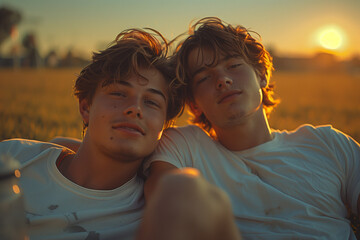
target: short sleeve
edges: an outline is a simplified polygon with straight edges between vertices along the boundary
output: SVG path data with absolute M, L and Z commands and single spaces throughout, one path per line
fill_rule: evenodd
M 10 139 L 0 142 L 0 155 L 2 156 L 4 155 L 9 156 L 15 159 L 21 163 L 22 167 L 23 167 L 27 164 L 29 164 L 29 160 L 31 159 L 35 159 L 35 157 L 45 150 L 51 148 L 56 148 L 61 149 L 61 147 L 57 145 L 51 143 L 36 141 L 38 140 L 31 140 L 25 139 L 18 138 L 14 139 Z
M 146 175 L 150 166 L 152 162 L 159 161 L 167 162 L 179 168 L 189 167 L 193 167 L 193 163 L 191 159 L 191 144 L 194 148 L 194 139 L 191 135 L 191 127 L 171 128 L 164 131 L 163 135 L 158 146 L 152 155 L 145 161 L 144 166 L 144 171 Z
M 345 183 L 346 189 L 345 188 L 346 199 L 351 209 L 355 213 L 357 213 L 357 204 L 360 193 L 360 145 L 354 139 L 338 130 L 331 128 L 331 138 L 327 139 L 333 139 L 331 148 L 334 150 L 338 160 L 341 161 L 344 168 Z

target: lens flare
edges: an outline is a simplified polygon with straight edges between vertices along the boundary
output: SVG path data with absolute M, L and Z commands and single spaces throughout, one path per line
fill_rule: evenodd
M 15 170 L 15 172 L 14 173 L 17 178 L 20 178 L 21 174 L 19 170 Z
M 13 192 L 16 194 L 19 194 L 20 193 L 20 189 L 18 185 L 14 184 L 12 188 L 13 188 Z

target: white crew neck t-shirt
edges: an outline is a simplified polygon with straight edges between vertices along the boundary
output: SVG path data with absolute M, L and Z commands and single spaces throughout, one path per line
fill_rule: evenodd
M 62 147 L 54 144 L 22 139 L 6 140 L 0 143 L 0 154 L 7 154 L 13 157 L 21 163 L 21 175 L 19 184 L 24 196 L 27 221 L 31 240 L 36 239 L 52 240 L 59 239 L 77 239 L 81 240 L 104 239 L 134 239 L 137 228 L 141 220 L 144 203 L 143 192 L 143 180 L 136 176 L 120 187 L 112 190 L 101 190 L 87 189 L 72 182 L 60 173 L 56 165 L 56 161 L 62 151 Z
M 282 131 L 273 131 L 273 140 L 244 151 L 229 151 L 217 141 L 212 139 L 198 126 L 189 126 L 170 129 L 164 132 L 160 145 L 145 166 L 146 170 L 153 161 L 164 161 L 170 163 L 179 168 L 186 167 L 196 167 L 208 181 L 224 190 L 229 196 L 231 200 L 236 223 L 244 239 L 356 239 L 349 222 L 346 218 L 347 212 L 346 202 L 353 212 L 357 214 L 357 202 L 360 191 L 360 145 L 348 136 L 328 126 L 316 127 L 305 125 L 292 132 Z

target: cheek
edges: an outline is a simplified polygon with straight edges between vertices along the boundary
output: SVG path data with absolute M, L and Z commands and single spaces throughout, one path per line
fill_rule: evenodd
M 209 97 L 213 96 L 210 94 L 215 91 L 216 91 L 215 84 L 213 81 L 214 80 L 208 80 L 202 83 L 197 86 L 193 86 L 192 88 L 193 96 L 201 97 L 202 98 Z
M 258 106 L 262 103 L 263 97 L 262 91 L 261 88 L 255 90 L 254 88 L 254 92 L 252 96 L 252 101 L 251 101 L 254 105 Z
M 148 116 L 147 119 L 149 129 L 150 129 L 157 134 L 156 135 L 162 130 L 166 120 L 166 113 L 164 112 L 150 112 L 146 115 Z
M 118 106 L 117 106 L 114 104 L 107 104 L 105 105 L 97 106 L 90 111 L 90 121 L 99 122 L 103 122 L 108 120 L 114 116 L 116 115 L 119 110 Z M 102 123 L 98 123 L 98 127 L 101 127 Z
M 214 94 L 211 93 L 211 89 L 207 88 L 202 88 L 200 89 L 199 89 L 193 94 L 194 98 L 194 102 L 199 106 L 203 106 L 203 105 L 208 103 L 212 100 L 214 99 Z

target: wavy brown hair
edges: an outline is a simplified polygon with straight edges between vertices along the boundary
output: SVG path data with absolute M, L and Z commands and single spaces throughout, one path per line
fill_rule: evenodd
M 188 58 L 191 51 L 198 48 L 201 51 L 205 49 L 212 51 L 214 58 L 210 66 L 216 65 L 219 59 L 220 55 L 232 55 L 237 54 L 243 58 L 247 63 L 253 67 L 258 75 L 266 78 L 268 85 L 262 89 L 263 99 L 263 105 L 268 118 L 273 109 L 280 101 L 273 98 L 274 90 L 274 83 L 269 83 L 273 69 L 272 57 L 259 40 L 255 39 L 250 33 L 260 36 L 255 32 L 253 32 L 240 25 L 233 26 L 215 17 L 207 17 L 198 21 L 190 27 L 187 38 L 178 45 L 175 56 L 177 64 L 176 69 L 176 74 L 178 79 L 185 84 L 186 90 L 186 100 L 187 104 L 195 102 L 192 90 L 192 82 L 191 75 L 189 71 Z M 191 122 L 200 126 L 209 133 L 213 133 L 211 124 L 204 114 L 197 117 L 193 116 Z
M 120 81 L 125 81 L 134 74 L 139 74 L 139 69 L 144 68 L 153 67 L 159 71 L 164 77 L 168 84 L 167 92 L 168 98 L 165 128 L 173 125 L 175 117 L 181 115 L 185 102 L 182 89 L 175 78 L 175 66 L 171 62 L 167 56 L 169 46 L 165 38 L 158 32 L 152 29 L 146 29 L 152 31 L 151 33 L 140 29 L 127 29 L 120 33 L 110 45 L 108 48 L 102 51 L 93 53 L 92 62 L 82 70 L 76 81 L 74 88 L 74 94 L 79 100 L 86 99 L 91 103 L 96 90 L 99 85 L 105 86 Z M 84 130 L 88 127 L 84 123 Z

